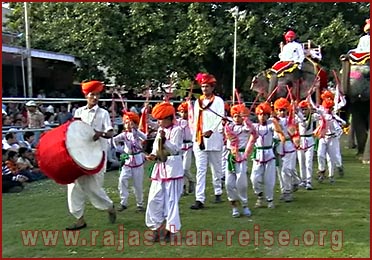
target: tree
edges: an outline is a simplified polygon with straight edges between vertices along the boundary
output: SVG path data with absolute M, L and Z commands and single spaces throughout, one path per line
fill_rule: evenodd
M 116 80 L 115 84 L 125 85 L 129 88 L 137 88 L 143 85 L 145 81 L 155 79 L 162 82 L 169 82 L 169 72 L 176 70 L 182 79 L 192 79 L 200 70 L 214 74 L 218 81 L 218 91 L 230 97 L 232 77 L 234 20 L 228 10 L 236 5 L 242 10 L 248 10 L 247 17 L 238 23 L 237 60 L 237 88 L 241 91 L 247 92 L 252 76 L 276 62 L 279 54 L 279 43 L 284 40 L 282 35 L 289 29 L 294 29 L 299 36 L 300 41 L 311 40 L 323 47 L 323 58 L 322 65 L 329 69 L 339 69 L 339 56 L 355 46 L 362 32 L 364 21 L 369 15 L 369 3 L 358 2 L 350 3 L 214 3 L 154 3 L 150 2 L 118 3 L 90 2 L 72 3 L 32 3 L 30 19 L 32 47 L 41 49 L 72 54 L 81 59 L 82 67 L 77 70 L 76 79 L 81 80 L 94 78 L 103 80 L 107 77 L 115 76 Z M 15 10 L 6 26 L 10 30 L 20 32 L 24 30 L 22 3 L 10 3 Z M 107 68 L 107 75 L 97 68 L 97 66 Z

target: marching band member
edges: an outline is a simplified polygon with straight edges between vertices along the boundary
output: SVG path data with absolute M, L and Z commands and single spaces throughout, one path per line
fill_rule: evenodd
M 196 187 L 195 192 L 196 202 L 189 208 L 196 210 L 204 208 L 205 198 L 206 177 L 208 164 L 211 166 L 212 176 L 216 204 L 222 202 L 221 198 L 222 190 L 221 184 L 222 170 L 221 162 L 223 141 L 221 118 L 222 119 L 224 115 L 224 101 L 213 93 L 215 88 L 216 80 L 214 76 L 206 73 L 199 73 L 196 79 L 201 87 L 203 94 L 196 100 L 194 108 L 195 128 L 193 149 L 197 171 L 196 176 Z
M 297 156 L 298 160 L 301 179 L 300 187 L 306 188 L 306 190 L 312 190 L 313 160 L 314 151 L 314 147 L 315 143 L 313 135 L 313 123 L 319 119 L 319 115 L 312 112 L 310 105 L 306 100 L 303 100 L 297 105 L 300 110 L 296 115 L 297 115 L 296 121 L 298 122 L 299 133 L 300 135 L 300 146 L 297 152 Z
M 181 117 L 181 118 L 177 119 L 178 125 L 181 127 L 183 135 L 182 153 L 183 159 L 184 181 L 184 189 L 183 194 L 187 194 L 186 187 L 186 181 L 188 184 L 188 193 L 193 193 L 195 188 L 195 179 L 191 172 L 190 173 L 192 158 L 192 146 L 193 146 L 191 130 L 190 129 L 188 119 L 188 102 L 182 102 L 177 109 Z
M 282 197 L 285 202 L 289 202 L 293 201 L 293 195 L 294 187 L 300 183 L 300 181 L 296 173 L 296 148 L 293 141 L 290 137 L 288 129 L 289 121 L 287 114 L 290 107 L 290 104 L 288 100 L 284 98 L 278 98 L 274 103 L 274 107 L 275 111 L 278 116 L 281 127 L 286 139 L 284 143 L 280 143 L 277 147 L 277 151 L 280 157 L 281 161 L 280 171 L 281 177 L 281 187 Z M 275 135 L 274 139 L 279 139 L 277 135 Z
M 123 116 L 124 131 L 113 138 L 114 147 L 121 141 L 123 145 L 123 151 L 120 156 L 121 166 L 121 172 L 119 178 L 118 188 L 120 196 L 120 206 L 117 211 L 122 211 L 128 208 L 129 185 L 128 181 L 132 178 L 137 207 L 137 211 L 142 212 L 144 211 L 143 202 L 143 187 L 144 165 L 144 156 L 142 146 L 142 141 L 146 140 L 147 136 L 137 128 L 139 123 L 139 116 L 133 112 L 125 112 Z
M 329 181 L 332 185 L 334 182 L 334 171 L 335 163 L 337 160 L 337 153 L 339 153 L 340 146 L 338 137 L 342 135 L 343 130 L 337 122 L 332 112 L 332 108 L 334 105 L 333 99 L 324 98 L 320 107 L 316 107 L 310 95 L 307 100 L 320 116 L 320 123 L 318 127 L 315 131 L 315 135 L 319 138 L 318 151 L 317 149 L 318 163 L 318 180 L 320 183 L 324 181 L 325 176 L 326 164 L 326 160 L 328 165 L 329 177 Z
M 254 192 L 257 197 L 255 208 L 264 207 L 264 193 L 265 195 L 268 208 L 274 208 L 275 206 L 273 201 L 274 197 L 274 190 L 276 174 L 275 163 L 275 157 L 273 149 L 273 142 L 274 132 L 278 133 L 281 141 L 285 142 L 285 137 L 277 118 L 269 118 L 272 113 L 272 109 L 268 103 L 266 102 L 260 104 L 256 107 L 255 112 L 258 118 L 258 123 L 253 123 L 256 135 L 250 135 L 246 151 L 247 155 L 252 154 L 253 163 L 252 167 L 251 180 Z M 263 186 L 264 183 L 264 190 Z
M 251 212 L 248 206 L 248 196 L 247 191 L 248 187 L 247 170 L 247 159 L 244 155 L 245 150 L 251 130 L 249 126 L 244 123 L 243 117 L 247 117 L 249 112 L 243 103 L 231 107 L 231 115 L 233 119 L 233 122 L 225 124 L 225 134 L 227 138 L 227 144 L 228 156 L 225 174 L 226 189 L 227 195 L 232 207 L 232 217 L 240 217 L 238 206 L 239 201 L 242 204 L 244 216 L 250 216 Z
M 84 217 L 84 211 L 86 199 L 87 197 L 96 209 L 108 211 L 109 217 L 109 221 L 113 224 L 116 220 L 116 212 L 112 201 L 105 192 L 103 188 L 104 175 L 106 171 L 106 166 L 104 166 L 100 173 L 92 175 L 84 175 L 75 180 L 75 182 L 67 185 L 69 211 L 78 221 L 74 224 L 66 228 L 68 230 L 76 230 L 84 228 L 87 226 Z M 95 131 L 95 135 L 92 137 L 94 141 L 99 141 L 104 151 L 106 151 L 108 143 L 107 140 L 113 136 L 113 129 L 108 111 L 101 108 L 98 105 L 100 94 L 104 87 L 103 83 L 96 81 L 90 81 L 82 84 L 82 90 L 87 100 L 87 105 L 79 108 L 75 111 L 74 117 L 78 118 L 92 126 Z
M 146 156 L 146 160 L 156 161 L 151 174 L 151 184 L 148 197 L 148 201 L 145 220 L 147 227 L 154 231 L 153 241 L 157 243 L 160 239 L 160 231 L 165 220 L 165 231 L 166 229 L 165 241 L 170 241 L 181 228 L 181 224 L 179 212 L 179 200 L 182 194 L 184 173 L 182 165 L 182 158 L 181 149 L 183 141 L 182 130 L 179 126 L 173 124 L 175 112 L 174 106 L 167 102 L 163 102 L 155 106 L 152 111 L 152 116 L 158 120 L 159 128 L 156 136 L 151 154 Z

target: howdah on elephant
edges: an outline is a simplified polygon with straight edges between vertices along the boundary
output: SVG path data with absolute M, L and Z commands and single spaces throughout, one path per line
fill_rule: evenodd
M 290 89 L 293 98 L 298 100 L 306 98 L 312 88 L 319 90 L 327 86 L 327 74 L 324 69 L 319 66 L 315 61 L 307 57 L 303 63 L 300 71 L 298 65 L 290 62 L 278 62 L 271 68 L 261 72 L 252 78 L 251 90 L 261 93 L 266 97 L 272 94 L 271 99 L 274 100 L 280 97 L 289 97 L 288 89 Z

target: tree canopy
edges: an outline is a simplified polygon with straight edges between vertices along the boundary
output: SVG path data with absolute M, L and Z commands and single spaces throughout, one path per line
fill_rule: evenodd
M 289 29 L 295 30 L 301 43 L 310 40 L 322 47 L 323 58 L 322 65 L 327 69 L 340 69 L 339 56 L 357 45 L 358 40 L 363 33 L 364 20 L 369 17 L 369 2 L 301 3 L 203 3 L 199 2 L 181 3 L 152 3 L 138 2 L 134 3 L 82 2 L 36 2 L 30 4 L 31 47 L 40 49 L 71 54 L 81 59 L 82 66 L 76 71 L 76 79 L 80 81 L 93 78 L 106 81 L 108 77 L 115 77 L 114 84 L 125 85 L 129 88 L 137 88 L 149 80 L 154 79 L 165 82 L 171 71 L 177 71 L 182 79 L 192 79 L 200 71 L 206 71 L 215 75 L 222 93 L 231 93 L 234 41 L 234 19 L 228 10 L 237 5 L 240 10 L 247 10 L 246 18 L 238 21 L 237 36 L 237 66 L 236 85 L 241 91 L 247 90 L 252 76 L 260 71 L 269 67 L 278 60 L 279 44 L 283 40 L 283 34 Z M 10 7 L 15 9 L 6 25 L 7 29 L 14 32 L 24 32 L 23 3 L 11 3 Z M 107 68 L 106 76 L 99 67 Z

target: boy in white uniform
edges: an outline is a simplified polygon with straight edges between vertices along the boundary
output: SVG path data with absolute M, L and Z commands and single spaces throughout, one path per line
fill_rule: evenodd
M 266 195 L 267 208 L 274 208 L 274 189 L 276 177 L 275 161 L 275 157 L 273 149 L 273 140 L 274 132 L 277 132 L 282 142 L 286 141 L 277 118 L 269 118 L 272 112 L 270 105 L 265 102 L 257 106 L 255 110 L 259 123 L 253 123 L 253 126 L 257 135 L 250 135 L 248 143 L 247 155 L 252 154 L 253 163 L 251 176 L 251 180 L 254 192 L 257 197 L 255 208 L 263 207 L 264 199 L 264 194 Z M 264 190 L 263 186 L 264 183 Z
M 144 156 L 141 142 L 147 139 L 147 135 L 137 129 L 139 121 L 139 116 L 133 112 L 127 112 L 123 115 L 124 131 L 113 138 L 113 142 L 115 146 L 121 141 L 123 144 L 123 152 L 120 157 L 122 165 L 119 180 L 118 187 L 121 199 L 118 211 L 122 211 L 128 208 L 129 186 L 129 179 L 133 179 L 133 184 L 137 206 L 137 211 L 142 212 L 144 211 L 143 202 L 143 186 L 144 164 Z
M 248 109 L 242 104 L 231 106 L 231 115 L 234 121 L 230 123 L 226 123 L 225 127 L 225 134 L 227 138 L 227 144 L 228 156 L 225 174 L 226 189 L 227 195 L 232 207 L 232 216 L 235 218 L 241 216 L 238 207 L 238 203 L 241 202 L 243 209 L 243 216 L 250 216 L 251 212 L 248 206 L 248 196 L 247 191 L 248 187 L 247 170 L 247 159 L 244 155 L 245 150 L 251 130 L 249 126 L 243 122 L 243 117 L 248 117 Z
M 193 193 L 195 188 L 195 180 L 194 176 L 190 173 L 192 158 L 192 146 L 193 148 L 192 136 L 188 120 L 188 102 L 182 102 L 177 109 L 181 117 L 181 118 L 177 119 L 178 125 L 181 127 L 183 135 L 182 153 L 183 159 L 184 181 L 184 189 L 183 194 L 186 195 L 189 193 Z M 188 192 L 186 189 L 186 183 L 188 183 Z
M 151 184 L 148 197 L 148 201 L 145 220 L 147 227 L 154 231 L 153 238 L 154 243 L 160 241 L 160 233 L 164 220 L 166 233 L 164 240 L 168 242 L 174 239 L 175 235 L 181 228 L 181 224 L 179 212 L 179 200 L 182 194 L 184 173 L 182 165 L 182 156 L 181 149 L 183 141 L 182 133 L 182 129 L 173 123 L 174 120 L 175 110 L 171 104 L 166 101 L 155 106 L 152 111 L 152 116 L 158 120 L 159 128 L 156 136 L 151 154 L 145 157 L 147 160 L 156 161 L 151 174 Z

